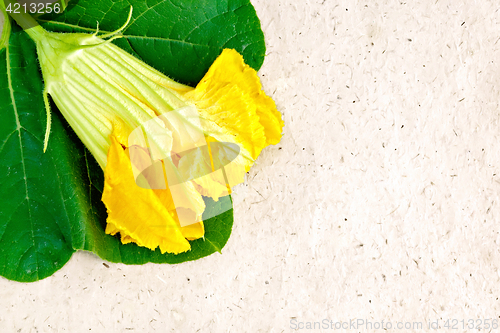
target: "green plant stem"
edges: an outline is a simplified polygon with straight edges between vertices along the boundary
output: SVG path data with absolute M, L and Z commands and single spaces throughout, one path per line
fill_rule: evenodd
M 24 30 L 30 37 L 32 39 L 36 42 L 40 40 L 42 36 L 46 34 L 46 31 L 40 26 L 36 20 L 31 17 L 28 13 L 16 13 L 12 10 L 9 14 L 16 22 L 20 26 L 24 29 Z M 5 0 L 6 7 L 10 4 L 12 5 L 18 2 L 15 0 Z

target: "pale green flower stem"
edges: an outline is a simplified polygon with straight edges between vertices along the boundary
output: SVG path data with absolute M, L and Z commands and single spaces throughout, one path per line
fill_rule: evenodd
M 40 40 L 41 36 L 45 34 L 46 31 L 38 24 L 36 20 L 32 18 L 29 14 L 25 13 L 17 13 L 12 10 L 9 14 L 16 22 L 20 26 L 24 29 L 27 34 L 34 40 Z M 10 0 L 5 0 L 6 7 L 9 3 L 13 4 L 17 2 Z

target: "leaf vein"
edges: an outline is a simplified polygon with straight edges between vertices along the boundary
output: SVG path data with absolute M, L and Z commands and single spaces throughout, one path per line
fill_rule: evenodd
M 7 135 L 7 136 L 0 147 L 0 152 L 2 152 L 6 144 L 10 138 L 15 132 L 16 134 L 16 130 L 13 131 Z
M 28 213 L 29 219 L 31 223 L 31 235 L 34 247 L 35 245 L 34 228 L 29 199 L 28 186 L 27 179 L 25 162 L 24 161 L 24 152 L 21 133 L 21 126 L 15 98 L 13 86 L 12 82 L 12 78 L 10 58 L 10 49 L 8 45 L 6 48 L 6 56 L 7 76 L 10 95 L 15 115 L 17 128 L 15 129 L 18 133 L 20 149 L 22 165 L 23 169 L 25 190 L 26 194 L 26 199 L 28 203 Z M 39 269 L 38 262 L 38 257 L 35 263 L 37 263 L 36 270 L 36 276 L 38 280 L 38 273 Z
M 183 41 L 187 41 L 185 40 L 188 39 L 191 34 L 203 25 L 221 16 L 225 15 L 229 13 L 229 10 L 228 12 L 224 12 L 216 15 L 204 21 L 197 26 L 192 29 L 186 36 L 183 40 Z M 248 5 L 245 4 L 233 10 L 233 12 L 238 10 Z
M 163 3 L 163 1 L 162 3 L 161 1 L 156 4 L 150 7 L 140 14 L 134 19 L 129 23 L 129 26 L 133 25 L 138 19 L 144 15 L 150 10 L 154 9 L 157 6 Z
M 170 38 L 157 37 L 137 36 L 127 35 L 122 36 L 127 39 L 146 39 L 159 40 L 163 41 L 179 43 L 191 45 L 194 46 L 209 47 L 211 46 L 207 45 L 196 43 L 188 42 L 183 40 L 169 39 Z

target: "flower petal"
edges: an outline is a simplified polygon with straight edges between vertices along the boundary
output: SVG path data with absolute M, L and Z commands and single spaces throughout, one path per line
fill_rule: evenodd
M 148 247 L 153 251 L 159 246 L 162 253 L 168 252 L 176 254 L 188 251 L 190 247 L 189 243 L 184 237 L 178 223 L 153 190 L 141 188 L 135 182 L 129 157 L 115 137 L 111 135 L 111 144 L 108 154 L 108 159 L 105 171 L 105 184 L 102 199 L 108 210 L 106 233 L 113 235 L 120 231 L 122 243 L 134 241 L 140 246 Z
M 256 71 L 244 63 L 243 57 L 237 51 L 230 49 L 225 49 L 212 65 L 207 73 L 194 90 L 187 93 L 184 96 L 189 99 L 193 100 L 200 109 L 205 109 L 211 105 L 215 105 L 221 97 L 230 94 L 228 100 L 232 100 L 233 96 L 238 96 L 242 92 L 250 97 L 256 107 L 256 114 L 264 130 L 267 145 L 272 144 L 276 144 L 280 141 L 282 129 L 284 124 L 273 100 L 265 94 Z M 236 110 L 232 109 L 234 113 L 232 119 L 225 119 L 229 122 L 238 120 Z M 237 86 L 239 90 L 232 90 L 233 86 Z
M 208 150 L 196 149 L 191 152 L 191 153 L 184 156 L 179 160 L 178 168 L 184 179 L 191 179 L 196 189 L 201 195 L 209 197 L 216 201 L 221 197 L 229 194 L 225 181 L 221 172 L 214 172 L 214 171 L 210 163 L 210 158 Z
M 160 201 L 162 202 L 169 212 L 173 213 L 174 219 L 179 227 L 183 236 L 189 240 L 194 240 L 200 238 L 204 236 L 204 226 L 201 220 L 201 215 L 196 217 L 196 213 L 193 210 L 181 207 L 176 208 L 172 200 L 171 195 L 168 189 L 164 190 L 154 190 L 155 193 Z M 189 217 L 185 215 L 192 215 L 191 218 L 196 218 L 199 222 L 191 224 L 185 226 L 181 226 L 179 222 L 178 213 L 184 214 L 183 219 L 185 222 Z M 202 213 L 205 207 L 203 202 Z M 197 192 L 196 195 L 201 197 Z

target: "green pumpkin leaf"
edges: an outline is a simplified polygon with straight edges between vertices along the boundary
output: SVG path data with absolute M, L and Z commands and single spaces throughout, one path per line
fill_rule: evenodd
M 79 201 L 82 185 L 74 181 L 75 171 L 71 158 L 75 150 L 75 143 L 65 134 L 60 121 L 56 118 L 53 125 L 54 129 L 50 147 L 44 155 L 42 138 L 45 130 L 45 113 L 41 92 L 43 88 L 33 43 L 24 32 L 18 30 L 12 33 L 8 46 L 0 52 L 0 111 L 2 118 L 0 125 L 0 220 L 0 274 L 10 279 L 21 281 L 34 281 L 48 276 L 65 264 L 73 253 L 73 236 L 79 234 L 79 230 L 72 228 L 76 221 L 82 219 L 82 208 Z
M 106 209 L 100 200 L 103 186 L 103 172 L 53 105 L 53 125 L 47 152 L 43 154 L 43 140 L 46 116 L 42 96 L 43 85 L 37 62 L 34 44 L 25 33 L 14 24 L 7 48 L 0 50 L 0 111 L 4 118 L 0 125 L 0 256 L 0 275 L 16 281 L 35 281 L 49 276 L 65 264 L 75 250 L 92 251 L 104 259 L 128 264 L 159 263 L 177 263 L 200 258 L 221 250 L 230 236 L 233 220 L 231 210 L 205 221 L 205 237 L 191 242 L 192 250 L 179 255 L 163 254 L 132 244 L 122 245 L 118 238 L 104 234 Z M 121 47 L 180 82 L 196 83 L 224 48 L 233 48 L 243 54 L 247 63 L 256 69 L 260 68 L 264 58 L 265 50 L 263 35 L 254 9 L 248 0 L 220 1 L 216 0 L 156 1 L 139 1 L 81 0 L 71 2 L 65 12 L 52 20 L 44 15 L 44 27 L 50 30 L 64 32 L 82 31 L 91 32 L 99 21 L 101 30 L 114 31 L 125 21 L 130 5 L 134 7 L 133 21 L 124 32 L 124 38 L 114 41 Z M 227 197 L 215 202 L 205 197 L 208 212 L 231 198 Z

